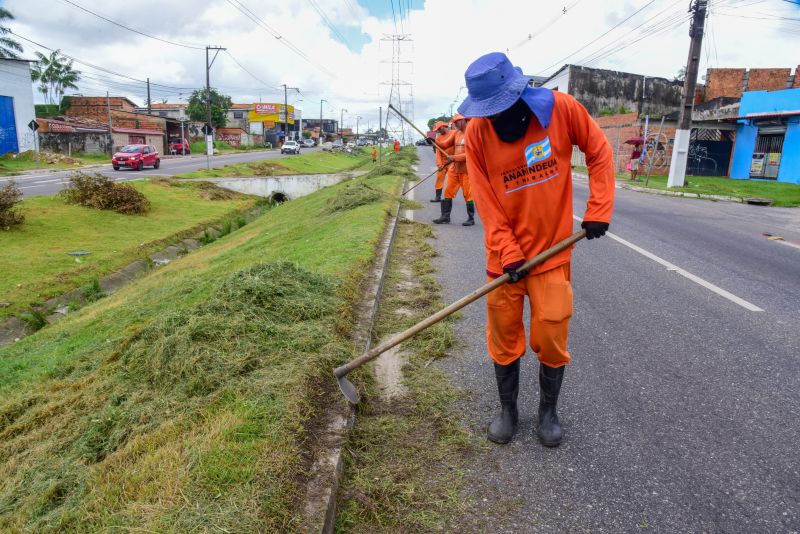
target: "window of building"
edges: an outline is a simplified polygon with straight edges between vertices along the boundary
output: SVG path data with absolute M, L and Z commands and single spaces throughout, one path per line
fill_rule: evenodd
M 158 114 L 161 117 L 167 117 L 168 115 L 169 114 L 165 111 L 159 111 Z
M 233 114 L 233 118 L 236 119 L 243 119 L 243 112 L 241 111 L 234 111 Z

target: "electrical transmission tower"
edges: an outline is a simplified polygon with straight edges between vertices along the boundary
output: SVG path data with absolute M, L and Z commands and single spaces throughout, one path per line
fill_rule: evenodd
M 392 61 L 383 61 L 383 63 L 391 63 L 391 81 L 382 82 L 382 85 L 390 85 L 389 103 L 413 121 L 415 121 L 414 113 L 413 84 L 407 80 L 403 78 L 404 70 L 409 69 L 413 62 L 401 59 L 403 52 L 402 48 L 404 44 L 412 42 L 410 34 L 401 33 L 391 35 L 385 34 L 381 41 L 392 43 Z M 408 126 L 398 117 L 388 109 L 385 127 L 388 135 L 400 140 L 403 145 L 412 139 Z

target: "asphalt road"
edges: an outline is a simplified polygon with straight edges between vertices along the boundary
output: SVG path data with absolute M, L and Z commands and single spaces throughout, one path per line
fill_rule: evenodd
M 206 156 L 192 155 L 184 157 L 179 156 L 162 158 L 160 169 L 146 168 L 142 171 L 137 171 L 126 169 L 114 171 L 109 161 L 108 165 L 85 168 L 86 172 L 99 172 L 119 182 L 136 180 L 151 176 L 169 176 L 199 170 L 206 168 Z M 0 186 L 11 179 L 15 181 L 25 197 L 55 194 L 64 188 L 74 170 L 34 173 L 8 177 L 0 177 Z M 256 151 L 214 156 L 209 159 L 211 168 L 230 164 L 286 157 L 292 157 L 292 155 L 281 155 L 277 149 L 268 151 Z M 316 148 L 304 149 L 303 152 L 313 152 L 321 149 Z
M 556 449 L 543 448 L 536 440 L 534 423 L 538 397 L 537 363 L 530 351 L 523 359 L 520 396 L 521 426 L 515 442 L 506 446 L 491 445 L 473 461 L 469 476 L 477 505 L 464 519 L 458 529 L 499 532 L 800 532 L 800 210 L 761 207 L 650 195 L 618 189 L 611 232 L 618 237 L 579 242 L 573 253 L 572 271 L 575 300 L 569 346 L 573 359 L 566 371 L 558 412 L 565 430 L 565 441 Z M 481 438 L 498 405 L 491 361 L 485 351 L 483 301 L 465 309 L 456 329 L 460 345 L 440 365 L 469 395 L 463 406 L 469 430 Z M 436 227 L 437 271 L 448 303 L 485 282 L 482 226 L 466 228 L 459 224 L 465 217 L 463 198 L 455 201 L 453 224 Z M 417 220 L 428 221 L 438 215 L 438 205 L 425 201 L 433 195 L 433 179 L 414 191 L 426 209 L 414 213 Z M 575 215 L 582 216 L 588 191 L 585 179 L 575 176 Z M 433 169 L 433 153 L 422 148 L 419 174 L 423 176 Z M 766 240 L 764 232 L 786 238 L 783 242 Z

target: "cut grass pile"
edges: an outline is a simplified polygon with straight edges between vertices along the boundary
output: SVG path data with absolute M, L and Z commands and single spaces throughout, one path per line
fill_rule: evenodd
M 438 324 L 403 344 L 403 349 L 408 355 L 403 384 L 408 388 L 407 396 L 387 402 L 378 398 L 375 383 L 361 372 L 358 383 L 368 383 L 367 402 L 362 402 L 357 420 L 346 447 L 344 476 L 339 495 L 337 532 L 413 532 L 456 531 L 454 524 L 468 506 L 462 493 L 465 470 L 473 447 L 455 405 L 461 394 L 452 387 L 449 377 L 429 364 L 454 344 L 452 322 L 448 320 Z M 430 226 L 405 221 L 399 226 L 376 329 L 376 337 L 381 339 L 408 327 L 441 308 L 440 287 L 433 277 L 432 258 L 436 253 L 425 240 L 431 236 Z
M 236 177 L 305 174 L 321 174 L 341 172 L 357 168 L 372 160 L 366 152 L 362 151 L 352 154 L 340 152 L 314 151 L 282 158 L 227 165 L 207 170 L 201 170 L 177 175 L 178 178 Z
M 765 198 L 773 200 L 773 206 L 780 207 L 795 207 L 800 206 L 800 184 L 794 184 L 782 182 L 734 179 L 723 177 L 712 177 L 686 176 L 686 186 L 678 188 L 667 188 L 667 176 L 650 176 L 647 186 L 643 181 L 632 182 L 627 179 L 622 180 L 634 186 L 688 193 L 715 195 L 743 198 L 750 197 Z
M 19 206 L 25 218 L 25 223 L 0 234 L 0 301 L 10 304 L 0 308 L 0 320 L 53 297 L 68 292 L 162 248 L 168 243 L 195 233 L 205 226 L 255 205 L 255 198 L 228 192 L 207 183 L 156 180 L 131 182 L 131 186 L 145 195 L 151 204 L 151 210 L 144 216 L 131 216 L 67 204 L 57 196 L 41 196 L 24 199 Z M 65 252 L 88 251 L 92 254 L 80 257 L 80 263 Z M 222 200 L 209 201 L 219 195 Z
M 327 214 L 327 203 L 344 183 L 275 207 L 240 230 L 154 272 L 0 352 L 0 531 L 282 532 L 297 530 L 299 498 L 314 440 L 313 419 L 328 403 L 340 401 L 330 369 L 353 354 L 348 339 L 361 280 L 383 231 L 386 213 L 400 185 L 398 177 L 386 176 L 369 184 L 386 192 L 384 201 Z
M 382 191 L 373 188 L 364 181 L 361 180 L 348 183 L 343 187 L 339 189 L 336 194 L 329 201 L 327 211 L 330 212 L 353 209 L 357 207 L 378 201 L 385 195 Z

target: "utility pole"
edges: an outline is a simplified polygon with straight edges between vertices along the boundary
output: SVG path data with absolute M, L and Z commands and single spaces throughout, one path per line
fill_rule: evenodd
M 150 85 L 150 81 L 148 76 L 147 81 L 147 109 L 148 115 L 151 114 L 151 100 Z
M 379 120 L 378 141 L 379 163 L 382 164 L 382 144 L 383 135 L 381 132 L 383 128 L 382 125 L 382 105 L 379 108 Z
M 693 11 L 693 18 L 689 34 L 691 38 L 690 46 L 686 68 L 683 93 L 683 104 L 680 110 L 678 129 L 676 133 L 671 160 L 669 175 L 667 183 L 668 187 L 680 187 L 684 186 L 690 140 L 693 103 L 700 58 L 708 0 L 694 0 L 690 11 Z
M 288 140 L 288 128 L 289 124 L 288 107 L 288 89 L 295 90 L 299 92 L 299 88 L 293 87 L 289 87 L 285 84 L 281 84 L 282 87 L 284 87 L 284 94 L 285 98 L 284 103 L 284 142 Z M 280 119 L 280 113 L 279 116 Z
M 320 102 L 320 121 L 319 140 L 318 142 L 320 147 L 322 145 L 323 139 L 323 119 L 322 106 L 323 102 L 329 102 L 325 99 L 321 99 Z
M 112 118 L 110 105 L 110 101 L 109 92 L 107 91 L 106 100 L 107 98 L 107 111 L 108 117 L 109 133 L 109 137 L 111 141 L 110 146 L 111 154 L 114 155 L 113 131 Z
M 210 69 L 219 52 L 227 49 L 220 47 L 206 46 L 206 84 L 207 118 L 207 122 L 208 128 L 212 128 L 211 124 L 212 120 L 210 82 Z M 213 155 L 213 132 L 209 131 L 206 138 L 207 147 L 206 154 L 207 170 L 210 169 L 210 163 L 209 156 Z M 213 58 L 209 64 L 209 50 L 215 50 L 216 52 Z
M 342 138 L 343 122 L 343 113 L 348 111 L 348 110 L 343 108 L 340 112 L 339 134 L 340 139 Z

